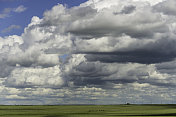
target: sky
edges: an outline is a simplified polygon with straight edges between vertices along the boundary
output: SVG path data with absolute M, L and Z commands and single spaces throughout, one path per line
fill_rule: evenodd
M 176 40 L 176 0 L 82 0 L 0 0 L 0 104 L 9 105 L 50 105 L 67 104 L 123 104 L 127 103 L 142 104 L 149 104 L 154 103 L 159 104 L 163 103 L 168 104 L 176 103 Z

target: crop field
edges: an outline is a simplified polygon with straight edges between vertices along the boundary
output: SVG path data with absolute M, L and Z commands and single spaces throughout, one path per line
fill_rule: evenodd
M 0 117 L 150 117 L 156 116 L 154 117 L 161 117 L 167 116 L 172 117 L 176 117 L 176 105 L 64 105 L 61 106 L 0 106 Z

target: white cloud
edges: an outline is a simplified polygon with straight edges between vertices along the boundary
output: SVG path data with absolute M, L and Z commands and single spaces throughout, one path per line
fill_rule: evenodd
M 14 53 L 8 56 L 7 61 L 7 63 L 13 66 L 16 66 L 14 65 L 19 64 L 21 66 L 29 67 L 31 66 L 35 67 L 36 66 L 49 67 L 54 66 L 58 64 L 59 64 L 59 58 L 57 54 L 45 54 L 40 50 L 41 48 L 37 48 L 37 46 L 37 45 L 33 47 L 31 47 L 27 50 L 25 52 L 23 51 L 19 52 L 19 51 L 16 53 Z M 38 47 L 40 47 L 40 45 L 38 45 Z
M 141 2 L 148 2 L 152 5 L 155 5 L 161 2 L 165 1 L 167 0 L 134 0 L 132 1 Z
M 53 66 L 55 67 L 45 68 L 17 68 L 12 71 L 10 75 L 7 79 L 5 83 L 7 86 L 14 87 L 32 87 L 39 86 L 46 87 L 50 87 L 54 88 L 57 87 L 57 88 L 62 86 L 64 84 L 64 80 L 61 76 L 61 72 L 59 66 Z

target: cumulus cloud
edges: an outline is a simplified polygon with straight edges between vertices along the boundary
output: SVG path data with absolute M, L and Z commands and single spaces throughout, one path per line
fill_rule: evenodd
M 112 4 L 105 8 L 101 9 L 89 5 L 85 6 L 91 1 L 86 2 L 88 3 L 83 4 L 79 7 L 75 7 L 68 9 L 60 5 L 53 7 L 51 11 L 44 12 L 44 17 L 41 23 L 41 27 L 50 26 L 56 26 L 57 31 L 61 34 L 72 34 L 70 38 L 75 46 L 73 47 L 74 52 L 79 53 L 87 53 L 95 54 L 99 53 L 99 59 L 102 54 L 113 55 L 113 56 L 109 58 L 118 58 L 118 56 L 127 59 L 120 60 L 122 59 L 117 59 L 111 61 L 117 62 L 137 62 L 146 64 L 155 63 L 173 60 L 175 56 L 173 44 L 174 46 L 174 40 L 175 36 L 173 32 L 174 30 L 173 26 L 174 20 L 168 19 L 159 12 L 154 12 L 155 5 L 151 5 L 146 3 L 136 1 L 136 2 L 131 1 L 127 3 L 128 2 L 122 1 L 113 1 L 117 4 Z M 98 3 L 106 4 L 106 1 L 95 1 Z M 162 4 L 161 0 L 158 4 Z M 53 49 L 50 49 L 52 54 Z M 167 49 L 162 48 L 165 46 Z M 110 61 L 112 60 L 103 60 L 106 61 Z M 55 12 L 59 10 L 61 12 Z M 98 45 L 101 48 L 97 48 Z M 117 43 L 120 41 L 122 43 Z M 101 57 L 104 58 L 104 56 Z
M 61 72 L 58 65 L 53 67 L 47 68 L 17 68 L 12 71 L 9 77 L 5 82 L 6 86 L 17 87 L 21 88 L 20 87 L 24 88 L 36 86 L 51 87 L 59 87 L 63 85 L 64 83 L 64 81 L 61 76 Z
M 9 65 L 7 62 L 7 57 L 11 54 L 13 54 L 21 51 L 19 47 L 19 45 L 23 43 L 23 41 L 21 37 L 19 36 L 14 36 L 16 35 L 12 36 L 11 36 L 3 38 L 0 37 L 0 57 L 1 55 L 0 60 L 0 65 L 1 63 L 0 72 L 1 70 L 0 75 L 1 79 L 3 77 L 7 77 L 13 69 L 14 67 Z
M 167 31 L 167 28 L 162 20 L 161 18 L 160 20 L 159 14 L 153 14 L 150 10 L 142 9 L 138 9 L 141 11 L 138 11 L 130 15 L 128 14 L 124 15 L 122 12 L 124 12 L 124 7 L 121 12 L 122 14 L 116 15 L 114 13 L 114 9 L 116 9 L 112 7 L 112 9 L 104 10 L 98 12 L 93 18 L 81 20 L 73 22 L 69 28 L 68 31 L 74 34 L 81 35 L 88 35 L 96 37 L 97 35 L 98 37 L 105 36 L 119 36 L 122 34 L 126 34 L 132 37 L 142 38 L 143 37 L 150 38 L 155 33 L 161 33 Z M 146 15 L 144 16 L 143 17 L 143 12 Z M 100 19 L 104 19 L 103 21 Z M 111 19 L 108 18 L 111 17 Z
M 21 66 L 29 67 L 31 66 L 35 67 L 33 66 L 38 66 L 49 67 L 54 66 L 58 64 L 59 64 L 59 58 L 57 54 L 50 54 L 48 55 L 43 53 L 38 50 L 38 48 L 31 47 L 31 48 L 24 52 L 19 53 L 15 53 L 15 57 L 14 58 L 14 54 L 9 55 L 7 61 L 9 65 L 14 66 L 17 64 Z
M 38 104 L 51 104 L 60 102 L 65 104 L 90 102 L 94 100 L 98 103 L 113 103 L 117 101 L 121 102 L 125 98 L 130 101 L 134 98 L 139 98 L 140 101 L 144 100 L 148 104 L 152 98 L 156 101 L 163 98 L 170 102 L 175 96 L 171 95 L 174 91 L 176 84 L 175 76 L 176 40 L 176 28 L 174 13 L 174 8 L 168 6 L 175 2 L 171 0 L 158 0 L 154 1 L 150 0 L 111 0 L 107 2 L 107 0 L 95 0 L 94 3 L 90 0 L 76 7 L 68 8 L 60 4 L 56 5 L 50 10 L 45 11 L 42 19 L 35 16 L 31 19 L 31 23 L 24 29 L 24 33 L 20 36 L 0 37 L 0 76 L 2 79 L 1 84 L 4 91 L 8 87 L 9 96 L 3 98 L 9 100 L 13 98 L 18 99 L 31 103 L 29 97 L 37 101 Z M 17 12 L 21 12 L 26 9 L 21 6 L 16 8 Z M 10 90 L 18 89 L 17 94 L 11 94 Z M 8 14 L 11 10 L 5 9 Z M 166 95 L 163 91 L 169 92 Z

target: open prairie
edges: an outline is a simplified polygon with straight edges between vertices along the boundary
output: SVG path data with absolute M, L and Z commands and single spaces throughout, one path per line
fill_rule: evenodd
M 63 105 L 59 106 L 0 106 L 0 116 L 5 117 L 117 117 L 145 117 L 154 116 L 158 117 L 165 116 L 175 117 L 176 115 L 176 105 Z

